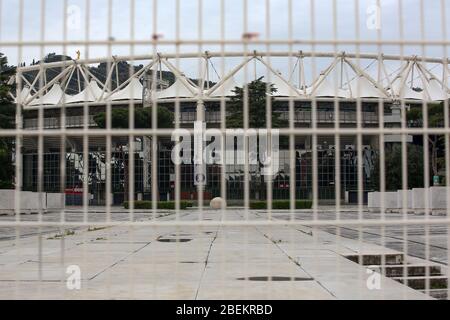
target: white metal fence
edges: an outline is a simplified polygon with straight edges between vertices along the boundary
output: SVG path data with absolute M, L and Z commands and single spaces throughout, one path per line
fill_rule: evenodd
M 31 234 L 38 233 L 36 268 L 39 272 L 37 280 L 45 281 L 48 233 L 59 231 L 60 248 L 56 255 L 65 267 L 66 244 L 70 242 L 70 230 L 112 227 L 107 235 L 127 227 L 130 242 L 142 234 L 137 230 L 169 229 L 176 233 L 185 230 L 238 230 L 243 236 L 243 249 L 253 244 L 251 228 L 275 233 L 286 226 L 291 232 L 311 228 L 316 250 L 323 244 L 318 232 L 334 235 L 329 240 L 339 254 L 362 264 L 378 265 L 382 273 L 399 281 L 411 280 L 410 287 L 435 297 L 446 297 L 448 277 L 448 204 L 450 179 L 449 102 L 448 16 L 450 9 L 448 1 L 316 1 L 164 1 L 4 1 L 0 2 L 0 51 L 8 56 L 11 64 L 28 63 L 18 69 L 11 97 L 17 104 L 16 129 L 0 129 L 1 138 L 13 138 L 15 184 L 14 218 L 1 217 L 0 225 L 5 241 L 13 241 L 18 249 L 16 256 L 20 258 Z M 193 184 L 186 195 L 186 185 L 195 174 L 185 172 L 182 164 L 173 164 L 172 171 L 162 177 L 160 142 L 187 133 L 195 139 L 194 120 L 208 123 L 224 141 L 232 116 L 228 109 L 235 99 L 234 86 L 243 87 L 242 111 L 243 163 L 239 176 L 242 193 L 238 207 L 231 207 L 228 165 L 219 165 L 213 179 L 219 196 L 230 204 L 217 211 L 210 211 L 208 185 Z M 265 177 L 262 188 L 256 187 L 251 157 L 253 128 L 248 83 L 261 77 L 279 89 L 274 94 L 267 85 L 265 125 L 271 139 L 279 133 L 289 154 L 284 171 Z M 26 203 L 20 197 L 28 186 L 42 199 L 47 192 L 59 193 L 62 200 L 75 195 L 81 199 L 80 206 L 51 209 L 44 200 L 31 209 L 37 216 L 22 216 Z M 165 198 L 160 179 L 167 179 L 169 198 L 174 200 L 175 211 L 167 217 L 157 203 Z M 172 108 L 174 115 L 173 127 L 158 126 L 158 106 Z M 135 110 L 153 105 L 147 128 L 136 127 Z M 113 122 L 113 109 L 127 107 L 126 127 L 118 128 Z M 409 298 L 406 285 L 404 291 L 379 291 L 380 298 Z M 122 282 L 134 298 L 134 269 L 130 268 Z M 3 275 L 15 284 L 15 291 L 20 297 L 23 275 L 19 268 L 14 276 Z M 104 259 L 114 261 L 114 243 L 106 237 Z M 114 205 L 116 192 L 131 201 L 127 210 Z M 100 150 L 103 164 L 91 172 L 92 153 Z M 272 128 L 272 115 L 278 113 L 287 121 L 281 128 Z M 58 52 L 75 58 L 67 61 L 52 61 L 49 52 Z M 151 202 L 149 210 L 137 209 L 135 201 L 144 199 L 146 195 Z M 311 210 L 296 209 L 296 200 L 312 200 Z M 363 161 L 366 145 L 377 155 L 373 163 Z M 336 263 L 333 274 L 338 281 L 345 282 L 344 270 Z M 254 256 L 246 248 L 241 266 L 251 266 Z M 355 240 L 354 256 L 341 250 L 349 240 Z M 105 111 L 105 128 L 99 128 L 93 118 Z M 309 172 L 303 176 L 302 162 L 306 153 L 310 158 Z M 394 191 L 391 176 L 394 163 L 400 180 Z M 290 202 L 286 211 L 275 208 L 280 197 Z M 267 209 L 253 210 L 255 200 L 267 200 Z M 182 200 L 194 200 L 194 209 L 182 210 Z M 283 240 L 302 250 L 302 244 L 292 236 Z M 332 149 L 326 175 L 323 152 Z M 50 169 L 47 165 L 49 152 L 59 155 Z M 365 283 L 367 275 L 362 267 L 354 277 Z M 292 286 L 286 293 L 286 298 L 301 298 Z M 402 256 L 401 261 L 390 262 L 391 249 Z M 128 76 L 118 72 L 122 62 L 128 62 Z M 278 262 L 268 254 L 266 260 L 276 271 Z M 303 180 L 308 180 L 307 194 L 299 194 Z M 353 187 L 347 187 L 348 170 L 352 170 Z M 360 287 L 354 297 L 370 298 Z M 400 147 L 400 156 L 394 159 L 393 143 Z M 347 146 L 353 151 L 353 160 L 347 163 Z M 99 297 L 115 297 L 111 292 L 101 291 Z M 92 190 L 98 176 L 102 181 L 98 190 Z M 0 254 L 0 264 L 8 265 L 5 255 Z M 142 174 L 133 163 L 142 160 Z M 225 156 L 227 145 L 223 142 L 219 151 Z M 98 196 L 104 206 L 92 206 Z M 440 176 L 440 181 L 433 187 L 433 175 Z M 121 151 L 128 157 L 118 165 Z M 411 184 L 418 174 L 423 183 Z M 416 265 L 425 271 L 409 272 Z M 321 196 L 326 187 L 332 195 Z M 420 117 L 411 119 L 411 109 Z M 77 153 L 68 162 L 66 154 Z M 45 291 L 45 282 L 35 285 Z M 122 167 L 118 179 L 115 166 Z M 29 161 L 25 154 L 32 154 L 36 157 Z M 372 171 L 369 186 L 367 169 Z M 411 167 L 411 157 L 419 163 Z M 413 205 L 423 195 L 422 204 Z M 287 191 L 276 199 L 280 189 Z M 157 291 L 158 285 L 148 284 Z M 353 205 L 348 204 L 353 193 Z M 93 296 L 82 290 L 85 297 Z

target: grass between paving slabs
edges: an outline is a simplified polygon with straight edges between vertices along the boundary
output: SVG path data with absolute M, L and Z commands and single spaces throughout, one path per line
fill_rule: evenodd
M 49 240 L 54 240 L 63 239 L 61 238 L 75 235 L 75 231 L 73 230 L 67 229 L 69 230 L 64 230 L 66 231 L 62 234 L 56 234 L 55 236 L 47 238 Z
M 108 227 L 89 227 L 87 231 L 89 232 L 93 232 L 103 230 L 107 228 Z
M 59 233 L 51 237 L 47 238 L 49 240 L 57 240 L 67 237 L 75 235 L 75 231 L 71 229 L 68 229 L 63 232 L 64 233 Z M 108 228 L 106 227 L 89 227 L 87 231 L 87 232 L 91 232 L 100 231 Z M 104 238 L 99 238 L 96 240 L 107 240 Z
M 272 209 L 281 210 L 289 210 L 290 208 L 290 201 L 286 200 L 276 200 L 272 202 Z M 310 200 L 299 200 L 295 202 L 295 208 L 298 209 L 311 209 L 312 207 L 312 201 Z M 268 206 L 266 201 L 255 201 L 250 203 L 250 209 L 267 209 L 267 205 Z
M 151 201 L 135 201 L 134 204 L 134 209 L 153 209 L 153 206 Z M 175 210 L 176 206 L 175 202 L 158 202 L 157 205 L 157 209 L 168 210 Z M 180 201 L 180 209 L 183 210 L 193 206 L 192 202 L 186 201 Z M 129 209 L 129 202 L 124 202 L 123 205 L 125 209 Z

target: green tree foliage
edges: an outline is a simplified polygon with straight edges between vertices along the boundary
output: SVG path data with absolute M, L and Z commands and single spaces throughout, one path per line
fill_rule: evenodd
M 273 108 L 278 104 L 274 101 L 273 96 L 267 94 L 268 92 L 273 93 L 277 92 L 277 90 L 273 84 L 269 84 L 261 80 L 264 78 L 260 78 L 247 84 L 247 91 L 249 111 L 249 128 L 267 128 L 266 119 L 266 106 L 268 102 L 267 99 L 269 99 Z M 229 115 L 227 118 L 227 127 L 232 128 L 243 128 L 244 124 L 244 114 L 243 114 L 245 99 L 245 88 L 236 87 L 234 91 L 235 96 L 231 97 L 231 101 L 227 105 Z M 272 128 L 281 128 L 288 123 L 280 118 L 280 113 L 272 112 Z
M 397 144 L 387 144 L 385 150 L 385 182 L 387 191 L 395 191 L 403 189 L 402 178 L 402 149 L 401 144 L 395 143 Z M 407 151 L 407 161 L 408 169 L 407 167 L 408 181 L 408 189 L 415 188 L 420 188 L 424 186 L 423 149 L 423 147 L 412 144 L 408 144 Z M 376 160 L 374 172 L 374 185 L 377 190 L 380 190 L 380 172 L 379 161 Z
M 10 78 L 15 74 L 15 68 L 11 66 L 8 65 L 8 61 L 6 56 L 3 55 L 5 54 L 0 53 L 0 103 L 2 106 L 5 105 L 11 105 L 12 103 L 11 96 L 10 98 L 9 93 L 13 88 L 13 84 L 12 86 L 9 82 Z
M 15 73 L 15 68 L 8 65 L 7 58 L 0 52 L 0 129 L 14 129 L 15 125 L 15 107 L 8 93 L 13 89 L 13 85 L 10 84 L 10 79 Z M 14 167 L 12 161 L 12 154 L 14 149 L 13 138 L 0 138 L 0 161 L 2 168 L 0 171 L 0 189 L 9 189 L 14 187 Z
M 125 129 L 129 128 L 129 110 L 122 108 L 112 109 L 111 116 L 111 127 L 114 129 Z M 152 128 L 152 108 L 135 108 L 135 128 L 139 129 Z M 174 117 L 173 113 L 164 107 L 158 107 L 157 111 L 158 121 L 158 128 L 172 128 L 173 126 Z M 124 187 L 124 196 L 126 202 L 128 199 L 129 182 L 128 173 L 128 158 L 123 150 L 124 150 L 123 146 L 120 146 L 122 156 L 115 160 L 118 164 L 114 167 L 123 167 L 125 179 L 123 187 Z M 100 128 L 106 128 L 106 113 L 102 112 L 94 116 L 94 120 Z
M 112 110 L 111 115 L 111 125 L 113 129 L 125 129 L 129 128 L 129 110 L 122 108 L 117 108 Z M 140 129 L 151 128 L 152 124 L 152 108 L 135 108 L 135 128 Z M 173 113 L 164 107 L 158 107 L 157 111 L 158 119 L 158 128 L 169 128 L 173 127 L 173 123 L 174 119 Z M 106 128 L 106 113 L 102 112 L 94 116 L 94 120 L 100 128 Z
M 443 151 L 445 148 L 445 141 L 444 136 L 440 135 L 429 135 L 428 138 L 430 154 L 430 162 L 431 172 L 433 176 L 438 176 L 440 171 L 445 168 L 445 161 L 444 156 L 439 154 L 439 151 Z M 428 127 L 433 128 L 438 128 L 444 126 L 444 109 L 443 104 L 428 104 L 427 107 L 428 123 Z M 407 113 L 407 117 L 408 123 L 410 127 L 422 127 L 424 120 L 423 121 L 422 107 L 412 107 Z
M 228 128 L 244 128 L 244 109 L 245 97 L 247 96 L 248 105 L 249 127 L 257 129 L 260 128 L 267 128 L 267 124 L 266 109 L 269 98 L 273 109 L 277 107 L 277 104 L 274 100 L 272 94 L 278 91 L 272 84 L 262 81 L 263 77 L 249 83 L 246 88 L 237 87 L 233 90 L 235 94 L 227 105 L 229 113 L 226 124 Z M 281 128 L 287 126 L 287 121 L 282 120 L 280 117 L 280 113 L 272 112 L 271 118 L 272 124 L 271 128 Z M 264 175 L 260 175 L 260 180 L 258 186 L 260 199 L 262 198 L 266 190 Z M 280 137 L 280 145 L 286 145 L 288 142 L 287 137 Z M 260 162 L 260 170 L 262 169 L 261 160 Z M 259 142 L 258 144 L 258 154 L 259 152 Z

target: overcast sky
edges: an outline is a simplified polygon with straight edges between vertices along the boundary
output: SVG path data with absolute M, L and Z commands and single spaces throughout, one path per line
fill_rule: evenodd
M 293 18 L 292 29 L 294 39 L 312 39 L 311 21 L 314 21 L 316 39 L 332 39 L 336 33 L 338 39 L 354 39 L 358 29 L 361 39 L 377 40 L 378 30 L 367 27 L 367 22 L 375 21 L 371 13 L 376 0 L 336 0 L 336 18 L 337 29 L 333 31 L 333 0 L 314 0 L 314 16 L 311 10 L 311 0 L 292 0 L 292 11 L 289 11 L 289 0 L 248 0 L 247 31 L 260 33 L 260 39 L 289 39 L 289 14 Z M 69 11 L 64 11 L 64 0 L 45 0 L 44 8 L 40 0 L 23 0 L 23 40 L 38 41 L 42 36 L 47 40 L 63 41 L 64 37 L 64 22 L 66 16 L 68 23 L 67 40 L 105 40 L 111 37 L 117 40 L 130 40 L 132 23 L 131 0 L 89 0 L 89 17 L 87 18 L 86 0 L 67 0 Z M 180 18 L 179 23 L 180 39 L 199 39 L 199 12 L 203 12 L 201 34 L 204 39 L 221 39 L 221 22 L 224 18 L 224 31 L 225 39 L 240 39 L 244 31 L 244 0 L 224 0 L 225 11 L 221 12 L 221 0 L 157 0 L 156 31 L 153 20 L 154 0 L 135 0 L 134 19 L 134 38 L 141 40 L 150 39 L 153 33 L 162 34 L 165 41 L 175 39 L 177 23 L 176 4 L 179 3 Z M 39 60 L 41 52 L 46 53 L 50 52 L 65 53 L 73 58 L 78 48 L 82 53 L 82 58 L 107 56 L 108 50 L 106 46 L 76 47 L 70 46 L 44 47 L 23 47 L 21 59 L 17 47 L 3 47 L 1 41 L 19 41 L 20 11 L 20 0 L 0 0 L 0 51 L 8 55 L 10 63 L 15 64 L 20 60 L 29 64 L 34 58 Z M 423 38 L 437 40 L 441 40 L 445 37 L 443 29 L 450 35 L 450 0 L 402 0 L 404 38 L 410 40 Z M 381 0 L 381 39 L 399 40 L 400 34 L 399 0 Z M 427 56 L 442 57 L 445 49 L 441 46 L 428 46 L 424 48 L 411 46 L 404 48 L 406 54 L 422 54 L 424 50 Z M 113 46 L 111 50 L 113 55 L 129 55 L 130 46 Z M 400 50 L 399 46 L 384 46 L 380 49 L 386 53 L 398 54 Z M 153 52 L 152 46 L 136 46 L 134 50 L 140 54 Z M 366 52 L 377 52 L 378 48 L 373 46 L 363 46 L 360 50 Z M 162 52 L 174 52 L 175 48 L 171 46 L 157 48 Z M 179 50 L 195 52 L 199 47 L 183 46 Z M 355 51 L 355 46 L 341 46 L 337 50 Z M 295 50 L 311 51 L 310 46 L 295 46 Z M 315 50 L 332 51 L 332 46 L 321 46 Z M 267 21 L 266 3 L 270 4 L 270 23 Z M 218 47 L 204 45 L 203 50 L 216 51 Z M 227 50 L 242 50 L 242 47 L 227 46 Z M 271 50 L 278 51 L 287 49 L 280 46 L 274 46 Z M 112 21 L 111 33 L 108 32 L 108 20 Z M 447 21 L 442 23 L 442 11 L 447 17 Z M 254 45 L 251 49 L 265 49 Z M 42 29 L 41 16 L 45 16 Z M 270 26 L 270 36 L 265 32 Z M 113 13 L 109 20 L 109 9 Z M 359 2 L 359 10 L 354 6 Z M 424 21 L 422 34 L 421 21 Z M 90 32 L 86 34 L 88 24 Z M 199 3 L 203 3 L 200 11 Z

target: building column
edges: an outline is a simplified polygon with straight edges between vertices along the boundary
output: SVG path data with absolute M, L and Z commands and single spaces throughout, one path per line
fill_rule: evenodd
M 143 189 L 144 193 L 150 191 L 151 189 L 151 177 L 150 179 L 151 171 L 149 165 L 151 162 L 151 153 L 152 143 L 150 138 L 144 135 L 143 140 Z
M 206 164 L 202 162 L 203 163 L 199 165 L 194 163 L 194 184 L 197 186 L 198 198 L 199 203 L 203 203 L 204 194 L 206 181 Z M 205 107 L 204 102 L 201 98 L 197 101 L 196 118 L 196 122 L 201 123 L 201 127 L 204 128 L 203 123 L 204 125 L 205 119 Z M 194 132 L 194 140 L 202 139 L 199 141 L 194 141 L 194 148 L 196 148 L 197 155 L 203 158 L 204 145 L 203 142 L 203 136 L 197 136 Z M 196 179 L 201 176 L 205 177 L 203 182 L 198 182 L 202 179 Z M 197 153 L 201 152 L 201 154 Z

